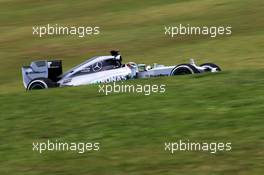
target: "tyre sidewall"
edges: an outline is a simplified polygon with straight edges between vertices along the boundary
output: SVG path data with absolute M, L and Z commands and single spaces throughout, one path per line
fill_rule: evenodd
M 190 64 L 180 64 L 182 65 L 177 65 L 171 72 L 171 74 L 172 76 L 177 75 L 184 75 L 184 74 L 176 74 L 176 71 L 180 69 L 185 69 L 189 71 L 190 73 L 189 74 L 192 74 L 199 73 L 201 72 L 192 65 Z M 185 76 L 186 75 L 188 74 L 185 74 Z
M 210 68 L 211 69 L 216 68 L 217 71 L 221 71 L 221 68 L 217 65 L 213 63 L 205 63 L 199 66 L 202 66 L 200 67 Z
M 39 79 L 35 79 L 37 80 L 32 80 L 29 84 L 27 88 L 27 90 L 37 90 L 35 89 L 34 88 L 34 87 L 39 86 L 44 87 L 41 89 L 47 89 L 48 87 L 47 83 L 43 80 Z

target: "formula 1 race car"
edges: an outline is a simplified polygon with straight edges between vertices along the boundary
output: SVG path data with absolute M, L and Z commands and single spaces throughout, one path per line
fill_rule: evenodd
M 22 67 L 23 83 L 27 90 L 40 89 L 50 88 L 55 87 L 74 86 L 98 83 L 105 83 L 124 80 L 130 79 L 143 78 L 162 76 L 169 76 L 200 73 L 207 72 L 216 72 L 221 71 L 220 67 L 212 63 L 206 63 L 199 66 L 196 65 L 192 59 L 189 64 L 182 64 L 170 66 L 159 65 L 155 63 L 153 66 L 142 64 L 137 64 L 133 62 L 130 62 L 126 64 L 122 64 L 122 58 L 118 51 L 111 51 L 111 56 L 97 56 L 92 58 L 69 70 L 63 74 L 62 71 L 62 64 L 61 60 L 45 61 L 36 61 L 32 62 L 29 66 Z

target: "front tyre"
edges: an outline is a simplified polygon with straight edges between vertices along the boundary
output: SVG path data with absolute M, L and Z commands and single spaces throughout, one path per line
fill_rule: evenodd
M 56 83 L 47 78 L 39 78 L 32 80 L 29 84 L 27 88 L 27 90 L 37 90 L 51 88 L 56 87 Z
M 200 66 L 204 68 L 205 68 L 205 72 L 217 72 L 221 71 L 221 68 L 217 65 L 213 63 L 205 63 L 201 65 Z
M 171 76 L 178 75 L 184 75 L 191 74 L 200 73 L 200 71 L 192 65 L 190 64 L 179 64 L 181 65 L 177 65 L 171 72 Z

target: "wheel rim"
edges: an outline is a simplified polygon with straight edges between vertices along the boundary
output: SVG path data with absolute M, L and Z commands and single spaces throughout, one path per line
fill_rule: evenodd
M 213 68 L 213 67 L 206 65 L 202 67 L 206 68 L 205 69 L 205 72 L 210 72 Z
M 45 86 L 44 85 L 39 83 L 37 83 L 33 84 L 30 88 L 30 90 L 34 90 L 45 89 Z
M 192 71 L 185 67 L 183 67 L 177 70 L 178 69 L 176 69 L 173 74 L 174 75 L 183 75 L 192 74 Z
M 191 74 L 191 72 L 189 70 L 185 69 L 181 70 L 180 70 L 178 74 L 180 75 Z

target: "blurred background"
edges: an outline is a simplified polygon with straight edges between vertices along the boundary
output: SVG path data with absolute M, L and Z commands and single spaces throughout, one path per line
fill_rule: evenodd
M 47 0 L 43 1 L 25 0 L 0 0 L 0 107 L 0 174 L 64 174 L 191 174 L 242 174 L 263 174 L 264 165 L 263 140 L 263 112 L 264 107 L 263 78 L 264 56 L 263 52 L 264 42 L 264 1 L 258 0 L 146 0 L 139 1 L 129 0 L 99 0 L 95 1 L 77 0 Z M 213 62 L 221 66 L 224 71 L 219 74 L 208 74 L 195 76 L 154 78 L 147 80 L 136 80 L 127 83 L 153 84 L 167 84 L 166 94 L 156 94 L 148 97 L 136 94 L 114 94 L 108 97 L 97 93 L 97 86 L 85 86 L 26 93 L 22 83 L 21 67 L 35 60 L 62 59 L 64 71 L 95 55 L 108 55 L 111 49 L 120 49 L 124 62 L 131 61 L 150 64 L 155 63 L 170 65 L 188 62 L 193 57 L 198 63 Z M 102 146 L 100 153 L 91 153 L 80 155 L 69 152 L 48 153 L 41 155 L 32 151 L 32 141 L 44 141 L 48 139 L 57 139 L 69 141 L 100 141 Z M 201 152 L 187 152 L 171 155 L 164 151 L 164 141 L 176 141 L 180 139 L 189 139 L 195 141 L 232 141 L 232 152 L 214 155 Z M 185 36 L 170 38 L 164 34 L 164 26 L 177 26 L 180 24 L 194 26 L 232 26 L 232 35 L 213 38 L 206 36 Z M 67 26 L 100 26 L 100 35 L 81 37 L 64 35 L 39 37 L 32 35 L 32 26 L 44 26 L 48 24 Z

